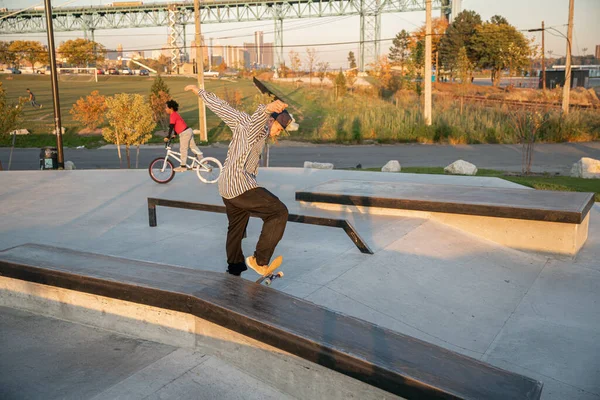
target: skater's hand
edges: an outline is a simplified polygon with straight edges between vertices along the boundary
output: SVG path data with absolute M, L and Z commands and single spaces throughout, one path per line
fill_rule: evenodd
M 199 89 L 196 85 L 188 85 L 183 89 L 186 91 L 192 91 L 196 93 L 200 90 Z
M 280 113 L 288 107 L 288 104 L 284 103 L 280 100 L 276 100 L 266 106 L 266 110 L 270 112 L 271 113 L 275 112 L 276 113 Z
M 167 142 L 171 139 L 166 137 L 163 139 L 165 143 L 166 142 Z

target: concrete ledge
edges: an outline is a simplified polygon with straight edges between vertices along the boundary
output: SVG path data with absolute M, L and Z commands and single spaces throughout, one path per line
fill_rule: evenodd
M 588 239 L 589 212 L 581 224 L 577 224 L 516 219 L 419 211 L 374 207 L 357 206 L 312 202 L 298 202 L 303 206 L 339 212 L 408 217 L 429 219 L 440 222 L 502 245 L 519 250 L 549 254 L 557 254 L 571 256 L 575 256 Z
M 267 382 L 283 392 L 300 399 L 337 399 L 344 400 L 350 398 L 369 399 L 400 399 L 402 398 L 301 358 L 190 314 L 42 284 L 4 277 L 0 277 L 0 306 L 15 308 L 128 335 L 134 337 L 185 348 L 200 348 L 204 352 L 217 356 L 258 379 Z
M 505 246 L 521 250 L 575 256 L 587 240 L 590 210 L 594 203 L 593 193 L 557 192 L 502 188 L 487 188 L 449 185 L 360 181 L 356 180 L 332 180 L 301 191 L 296 192 L 296 200 L 303 205 L 322 209 L 354 213 L 427 218 L 441 222 Z
M 224 341 L 230 341 L 230 331 L 276 348 L 396 395 L 416 399 L 458 398 L 463 399 L 540 399 L 542 383 L 524 376 L 499 369 L 488 364 L 397 332 L 335 312 L 314 304 L 227 274 L 195 270 L 101 255 L 41 245 L 27 244 L 0 252 L 0 274 L 7 278 L 65 289 L 193 315 L 212 324 L 192 325 L 186 318 L 180 327 L 176 320 L 166 326 L 167 331 L 177 329 L 210 338 L 216 336 L 214 330 L 227 329 Z M 147 318 L 143 321 L 157 321 L 157 317 Z M 186 340 L 185 334 L 180 340 Z

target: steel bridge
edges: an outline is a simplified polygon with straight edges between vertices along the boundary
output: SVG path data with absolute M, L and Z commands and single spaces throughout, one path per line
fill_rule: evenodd
M 426 0 L 274 0 L 264 1 L 218 0 L 200 0 L 200 16 L 202 24 L 227 23 L 272 20 L 274 24 L 274 53 L 278 65 L 284 61 L 283 52 L 283 19 L 302 19 L 326 17 L 360 15 L 360 41 L 359 66 L 361 71 L 379 56 L 381 14 L 418 11 L 424 11 Z M 173 61 L 176 62 L 175 54 L 186 47 L 185 25 L 194 24 L 194 11 L 193 2 L 177 3 L 161 3 L 143 4 L 124 6 L 75 7 L 53 8 L 54 30 L 62 32 L 69 31 L 83 31 L 86 37 L 90 34 L 93 40 L 95 30 L 131 28 L 161 27 L 168 26 L 170 31 L 169 38 L 173 51 Z M 0 35 L 7 35 L 46 32 L 44 9 L 34 9 L 3 18 L 3 14 L 8 15 L 12 11 L 0 12 Z M 432 8 L 441 11 L 441 15 L 449 19 L 460 11 L 460 0 L 432 0 Z

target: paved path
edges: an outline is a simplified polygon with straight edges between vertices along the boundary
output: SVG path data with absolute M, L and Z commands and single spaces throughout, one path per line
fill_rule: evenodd
M 304 161 L 333 162 L 336 168 L 347 168 L 362 164 L 363 168 L 383 166 L 388 160 L 397 159 L 404 166 L 445 166 L 458 159 L 463 159 L 473 163 L 481 168 L 515 171 L 521 171 L 521 147 L 517 145 L 465 145 L 461 146 L 408 144 L 402 145 L 363 145 L 359 146 L 309 145 L 283 145 L 271 147 L 270 166 L 277 167 L 302 167 Z M 573 163 L 583 157 L 600 158 L 600 141 L 587 143 L 541 144 L 536 145 L 534 157 L 534 171 L 545 172 L 557 172 L 568 174 Z M 119 168 L 119 162 L 115 147 L 91 150 L 85 149 L 65 149 L 65 160 L 72 160 L 78 169 L 94 169 Z M 31 170 L 39 168 L 39 149 L 15 149 L 12 162 L 11 170 Z M 145 169 L 153 159 L 164 154 L 164 148 L 160 146 L 146 146 L 140 150 L 139 168 Z M 224 161 L 227 149 L 223 146 L 203 148 L 204 153 Z M 0 159 L 5 169 L 7 169 L 10 149 L 0 147 Z M 135 151 L 131 162 L 135 167 Z

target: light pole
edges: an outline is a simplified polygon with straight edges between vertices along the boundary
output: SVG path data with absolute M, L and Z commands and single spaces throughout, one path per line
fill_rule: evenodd
M 199 0 L 194 0 L 195 33 L 196 58 L 197 72 L 197 80 L 199 89 L 204 89 L 204 83 L 203 72 L 204 67 L 203 52 L 203 47 L 201 39 L 201 23 L 200 19 L 201 17 L 199 7 Z M 201 97 L 198 96 L 199 121 L 200 135 L 200 140 L 205 142 L 208 141 L 207 135 L 206 116 L 206 112 L 204 103 Z
M 55 47 L 52 16 L 52 9 L 51 0 L 44 0 L 45 8 L 47 31 L 49 56 L 51 71 L 51 78 L 54 110 L 56 139 L 57 143 L 57 161 L 59 170 L 64 168 L 64 159 L 62 137 L 62 130 L 59 95 L 57 70 L 56 66 Z

